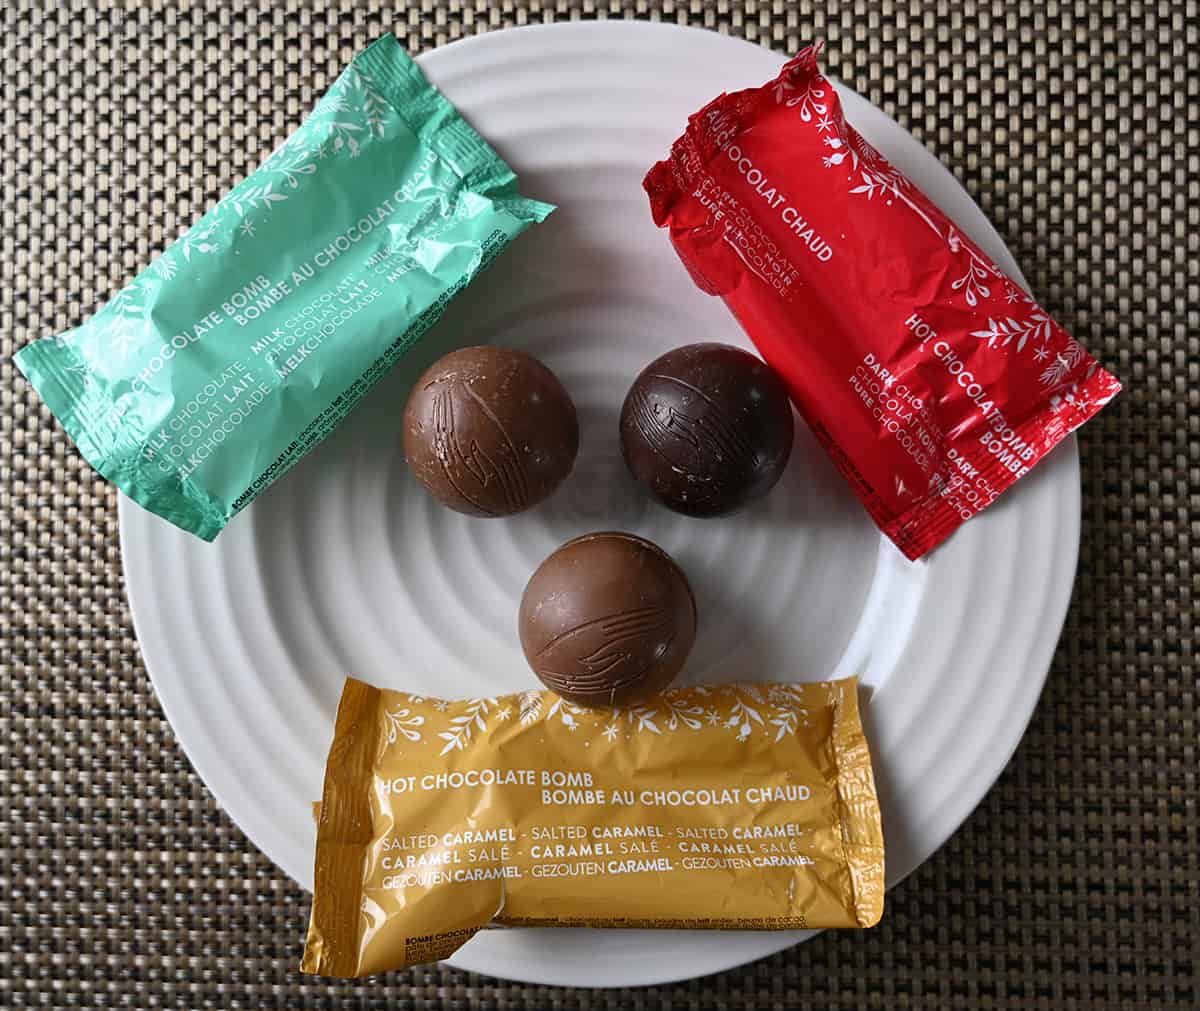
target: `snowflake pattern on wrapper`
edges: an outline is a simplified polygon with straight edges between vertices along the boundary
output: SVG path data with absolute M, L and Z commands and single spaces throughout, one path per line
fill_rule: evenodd
M 658 736 L 718 729 L 741 743 L 756 735 L 779 741 L 809 725 L 801 691 L 796 686 L 783 683 L 764 685 L 742 684 L 669 688 L 645 702 L 624 707 L 594 709 L 571 703 L 549 691 L 531 690 L 511 696 L 473 698 L 459 701 L 433 700 L 428 703 L 434 714 L 414 715 L 407 706 L 384 713 L 388 745 L 420 741 L 428 734 L 441 743 L 441 755 L 468 749 L 478 736 L 508 722 L 517 728 L 531 729 L 552 722 L 572 732 L 610 742 L 642 735 Z M 408 696 L 414 705 L 428 702 L 423 696 Z M 434 727 L 439 715 L 444 722 Z
M 109 317 L 102 324 L 112 333 L 115 350 L 124 357 L 141 338 L 146 304 L 152 304 L 160 283 L 176 277 L 181 265 L 236 247 L 240 238 L 254 238 L 256 227 L 286 203 L 305 178 L 316 173 L 318 162 L 335 157 L 358 158 L 361 148 L 360 139 L 368 134 L 383 136 L 386 101 L 357 69 L 351 65 L 340 75 L 298 130 L 281 143 L 248 178 L 236 185 L 201 218 L 152 262 L 149 269 L 124 288 L 101 311 Z
M 1027 297 L 1023 297 L 1014 283 L 951 223 L 944 232 L 909 193 L 911 182 L 845 121 L 837 96 L 826 99 L 826 91 L 816 61 L 820 46 L 811 46 L 795 58 L 792 72 L 776 86 L 777 99 L 790 106 L 794 100 L 801 109 L 800 122 L 810 124 L 813 96 L 825 99 L 820 111 L 822 115 L 813 127 L 822 138 L 821 165 L 827 169 L 848 168 L 853 183 L 848 192 L 867 200 L 883 199 L 891 206 L 915 215 L 944 242 L 948 251 L 959 261 L 960 270 L 950 283 L 950 291 L 971 309 L 992 296 L 995 285 L 1003 286 L 1007 304 L 1023 301 L 1035 311 L 1025 318 L 988 318 L 987 328 L 973 331 L 971 335 L 987 342 L 988 348 L 1028 352 L 1038 362 L 1057 352 L 1031 341 L 1047 342 L 1053 334 L 1049 318 Z M 1041 376 L 1042 384 L 1052 389 L 1064 382 L 1055 370 L 1047 369 Z

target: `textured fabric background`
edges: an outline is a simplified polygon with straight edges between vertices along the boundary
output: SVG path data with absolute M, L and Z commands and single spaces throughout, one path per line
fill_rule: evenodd
M 832 10 L 774 2 L 425 1 L 377 13 L 348 4 L 60 4 L 51 10 L 0 0 L 2 217 L 0 254 L 0 1005 L 267 1008 L 694 1008 L 1200 1008 L 1200 896 L 1195 631 L 1200 605 L 1200 65 L 1197 3 L 861 1 Z M 113 490 L 92 475 L 11 364 L 15 348 L 85 317 L 289 132 L 355 50 L 387 28 L 415 51 L 500 26 L 575 17 L 653 17 L 703 25 L 785 51 L 823 35 L 829 68 L 904 123 L 956 173 L 1005 237 L 1040 298 L 1129 388 L 1083 435 L 1084 535 L 1076 594 L 1046 692 L 1012 764 L 972 818 L 933 859 L 894 892 L 882 926 L 867 934 L 831 934 L 743 969 L 676 987 L 604 992 L 511 985 L 434 966 L 354 985 L 311 982 L 295 972 L 309 904 L 221 813 L 181 753 L 145 676 L 124 601 Z

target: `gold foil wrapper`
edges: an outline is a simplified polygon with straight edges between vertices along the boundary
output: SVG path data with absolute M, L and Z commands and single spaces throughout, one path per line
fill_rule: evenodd
M 641 706 L 611 710 L 578 708 L 546 690 L 452 702 L 381 689 L 348 678 L 340 703 L 318 816 L 314 898 L 302 971 L 330 976 L 360 976 L 447 957 L 486 925 L 728 929 L 781 929 L 873 926 L 883 913 L 884 847 L 870 756 L 860 720 L 856 679 L 814 683 L 737 684 L 670 689 Z

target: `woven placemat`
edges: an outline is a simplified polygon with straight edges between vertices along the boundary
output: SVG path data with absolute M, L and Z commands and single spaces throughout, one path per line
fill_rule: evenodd
M 853 2 L 835 14 L 776 1 L 424 1 L 384 12 L 303 4 L 61 4 L 52 10 L 0 0 L 2 207 L 0 235 L 0 1006 L 508 1008 L 1174 1008 L 1199 1008 L 1200 923 L 1195 630 L 1200 618 L 1200 136 L 1197 4 L 1026 0 L 985 3 Z M 79 322 L 289 132 L 336 73 L 366 41 L 391 28 L 413 51 L 500 26 L 578 16 L 653 17 L 706 26 L 789 52 L 815 36 L 827 38 L 827 67 L 899 118 L 954 171 L 1005 237 L 1042 302 L 1127 384 L 1127 392 L 1082 433 L 1084 534 L 1075 598 L 1044 697 L 1012 764 L 978 810 L 946 847 L 892 894 L 883 925 L 867 934 L 833 933 L 750 966 L 689 984 L 641 990 L 581 991 L 510 984 L 432 966 L 359 984 L 312 982 L 296 972 L 308 901 L 222 814 L 179 750 L 142 667 L 123 594 L 114 492 L 88 469 L 11 364 L 16 347 Z

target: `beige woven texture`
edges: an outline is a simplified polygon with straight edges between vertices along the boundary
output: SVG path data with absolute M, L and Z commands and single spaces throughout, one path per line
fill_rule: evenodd
M 300 5 L 33 5 L 0 1 L 2 205 L 0 268 L 0 1006 L 505 1008 L 1144 1009 L 1199 1008 L 1200 918 L 1195 631 L 1200 603 L 1200 183 L 1197 3 L 859 2 L 833 8 L 757 2 L 426 2 L 379 11 Z M 1045 694 L 1012 764 L 972 818 L 935 857 L 893 893 L 882 926 L 866 934 L 831 934 L 753 965 L 698 982 L 645 990 L 583 991 L 509 984 L 432 966 L 363 983 L 326 984 L 296 973 L 308 901 L 222 814 L 179 750 L 142 667 L 123 592 L 113 490 L 92 474 L 11 363 L 18 346 L 81 321 L 286 135 L 356 49 L 389 28 L 415 51 L 493 27 L 579 16 L 652 17 L 706 26 L 789 52 L 814 36 L 828 39 L 827 66 L 903 122 L 959 176 L 1006 239 L 1042 302 L 1127 384 L 1127 392 L 1083 432 L 1083 544 L 1074 601 Z

